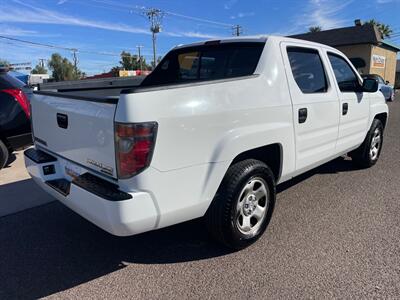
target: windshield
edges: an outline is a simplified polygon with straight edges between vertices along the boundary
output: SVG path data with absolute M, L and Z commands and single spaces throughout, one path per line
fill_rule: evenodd
M 261 55 L 265 42 L 237 42 L 235 43 L 221 43 L 210 45 L 205 45 L 190 47 L 174 50 L 169 53 L 165 57 L 151 74 L 143 81 L 142 86 L 149 86 L 171 84 L 178 84 L 198 81 L 213 80 L 238 77 L 250 75 L 254 73 Z

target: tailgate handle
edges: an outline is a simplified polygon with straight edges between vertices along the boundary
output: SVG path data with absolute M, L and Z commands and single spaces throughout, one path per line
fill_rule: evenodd
M 60 128 L 67 129 L 68 127 L 68 116 L 65 114 L 57 113 L 57 123 Z

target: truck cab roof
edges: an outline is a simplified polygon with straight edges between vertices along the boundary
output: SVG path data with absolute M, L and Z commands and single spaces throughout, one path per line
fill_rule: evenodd
M 322 44 L 314 42 L 282 36 L 272 35 L 255 35 L 253 36 L 248 36 L 230 37 L 218 39 L 212 39 L 200 42 L 197 42 L 189 44 L 182 44 L 175 47 L 172 49 L 176 49 L 192 47 L 210 44 L 227 43 L 239 43 L 244 42 L 242 43 L 255 42 L 264 42 L 264 43 L 268 40 L 273 40 L 277 42 L 294 42 L 303 44 L 308 46 L 321 47 L 321 46 L 332 51 L 338 52 L 338 50 L 327 45 Z

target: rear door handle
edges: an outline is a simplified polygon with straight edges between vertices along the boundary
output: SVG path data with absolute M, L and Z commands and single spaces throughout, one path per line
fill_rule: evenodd
M 300 124 L 303 123 L 305 123 L 307 119 L 308 113 L 307 108 L 301 108 L 300 110 L 299 108 L 298 115 L 298 120 Z
M 348 103 L 343 103 L 342 108 L 342 115 L 346 115 L 348 112 Z

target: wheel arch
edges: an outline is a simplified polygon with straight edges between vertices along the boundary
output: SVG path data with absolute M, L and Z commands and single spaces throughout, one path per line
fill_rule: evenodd
M 377 114 L 374 117 L 374 119 L 377 119 L 381 121 L 384 129 L 386 128 L 387 120 L 388 116 L 389 115 L 385 112 Z
M 275 178 L 275 182 L 278 182 L 280 178 L 282 173 L 283 155 L 283 146 L 279 143 L 274 143 L 247 150 L 237 155 L 232 161 L 230 165 L 231 166 L 241 161 L 248 159 L 255 159 L 263 162 L 270 167 L 273 173 Z

